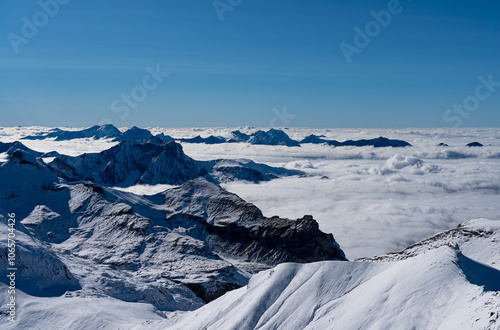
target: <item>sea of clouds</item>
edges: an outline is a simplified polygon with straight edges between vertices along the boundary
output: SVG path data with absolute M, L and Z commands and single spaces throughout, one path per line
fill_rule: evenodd
M 298 218 L 306 214 L 313 215 L 323 231 L 332 232 L 349 259 L 371 256 L 398 250 L 438 232 L 455 227 L 461 222 L 478 217 L 500 219 L 500 128 L 463 129 L 305 129 L 284 129 L 290 137 L 298 140 L 310 134 L 324 135 L 326 139 L 340 140 L 385 137 L 405 140 L 414 146 L 409 148 L 337 147 L 310 144 L 299 147 L 269 146 L 256 146 L 244 143 L 211 145 L 201 144 L 183 144 L 185 153 L 198 160 L 226 158 L 247 158 L 270 165 L 302 170 L 309 175 L 303 177 L 289 177 L 258 184 L 239 182 L 224 184 L 224 188 L 257 205 L 266 216 L 278 215 L 283 217 Z M 46 128 L 0 128 L 0 141 L 7 142 L 20 139 L 27 146 L 39 151 L 55 150 L 70 155 L 101 151 L 117 144 L 108 140 L 83 139 L 59 142 L 51 140 L 34 141 L 22 140 L 23 136 L 46 130 Z M 150 128 L 154 134 L 162 132 L 177 138 L 186 137 L 216 135 L 228 136 L 233 128 Z M 128 190 L 140 194 L 151 194 L 165 189 L 165 185 L 132 187 Z M 483 148 L 471 148 L 464 145 L 474 141 L 484 144 Z M 244 132 L 254 132 L 253 128 L 244 127 L 239 129 Z M 449 147 L 437 147 L 440 142 L 448 143 Z

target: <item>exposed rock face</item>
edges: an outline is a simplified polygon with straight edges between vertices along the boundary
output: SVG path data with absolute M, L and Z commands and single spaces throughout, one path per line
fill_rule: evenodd
M 340 260 L 345 260 L 345 256 L 330 234 L 325 234 L 320 231 L 317 223 L 310 215 L 294 221 L 277 217 L 268 218 L 264 217 L 259 209 L 253 205 L 245 202 L 237 196 L 201 178 L 186 183 L 180 187 L 169 190 L 164 193 L 166 204 L 173 205 L 181 205 L 184 209 L 188 208 L 190 216 L 203 218 L 205 223 L 203 230 L 216 237 L 209 237 L 208 241 L 214 251 L 223 255 L 227 253 L 238 256 L 246 261 L 261 262 L 268 264 L 276 264 L 282 262 L 304 262 L 335 259 Z M 179 212 L 186 212 L 174 210 L 176 218 Z

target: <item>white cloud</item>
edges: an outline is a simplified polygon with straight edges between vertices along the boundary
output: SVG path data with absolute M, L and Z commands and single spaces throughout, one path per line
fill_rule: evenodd
M 480 129 L 405 129 L 401 130 L 317 129 L 290 129 L 285 131 L 294 139 L 300 139 L 312 133 L 341 141 L 349 139 L 373 138 L 380 136 L 405 140 L 412 144 L 413 148 L 333 147 L 321 145 L 305 145 L 301 147 L 267 146 L 244 144 L 183 144 L 185 152 L 194 159 L 203 160 L 223 158 L 247 158 L 270 165 L 302 170 L 312 176 L 306 177 L 290 177 L 259 184 L 235 182 L 223 185 L 229 190 L 236 193 L 249 202 L 256 204 L 268 216 L 277 215 L 296 219 L 310 213 L 319 223 L 322 230 L 333 234 L 350 259 L 365 256 L 371 256 L 400 249 L 440 231 L 454 227 L 461 222 L 478 217 L 499 219 L 500 209 L 499 197 L 500 189 L 500 130 L 495 128 Z M 72 155 L 87 152 L 97 152 L 113 146 L 113 142 L 87 139 L 60 142 L 50 141 L 21 141 L 29 147 L 41 151 L 55 150 Z M 234 128 L 218 128 L 196 129 L 189 128 L 171 129 L 155 128 L 154 133 L 163 133 L 176 137 L 219 135 L 227 136 Z M 5 142 L 24 133 L 16 129 L 0 129 L 0 140 Z M 136 194 L 151 194 L 161 191 L 164 187 L 140 186 L 131 188 Z M 469 149 L 466 144 L 474 141 L 482 143 L 486 147 Z M 445 148 L 436 146 L 442 141 L 451 147 Z M 256 129 L 237 128 L 248 133 Z

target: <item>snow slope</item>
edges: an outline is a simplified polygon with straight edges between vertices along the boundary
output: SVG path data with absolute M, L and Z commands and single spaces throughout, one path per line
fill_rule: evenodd
M 500 329 L 500 253 L 500 222 L 480 219 L 466 223 L 458 229 L 421 243 L 419 252 L 410 256 L 404 251 L 395 259 L 380 258 L 375 261 L 353 262 L 320 262 L 309 264 L 283 264 L 254 276 L 246 287 L 230 292 L 198 310 L 174 317 L 168 320 L 138 325 L 135 329 L 351 329 Z M 464 244 L 462 252 L 458 247 L 452 246 L 458 242 Z

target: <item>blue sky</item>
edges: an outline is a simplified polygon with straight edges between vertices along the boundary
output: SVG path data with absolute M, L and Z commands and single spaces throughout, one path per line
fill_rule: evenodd
M 380 1 L 217 0 L 219 14 L 212 1 L 191 0 L 109 1 L 61 1 L 57 13 L 44 14 L 38 1 L 5 0 L 0 3 L 0 93 L 1 125 L 87 126 L 109 121 L 117 126 L 247 126 L 352 127 L 461 127 L 500 126 L 500 78 L 500 3 L 493 1 L 456 1 L 449 3 L 422 0 Z M 355 47 L 356 26 L 365 32 L 366 26 L 372 27 L 367 47 Z M 386 26 L 376 22 L 371 12 L 389 11 L 391 18 Z M 340 46 L 343 42 L 359 49 L 347 61 Z M 479 77 L 493 82 L 480 90 L 480 99 L 474 94 L 481 83 Z M 145 67 L 166 73 L 155 79 Z M 56 0 L 41 0 L 51 11 Z M 289 117 L 274 118 L 285 109 Z M 36 33 L 28 28 L 35 23 Z

